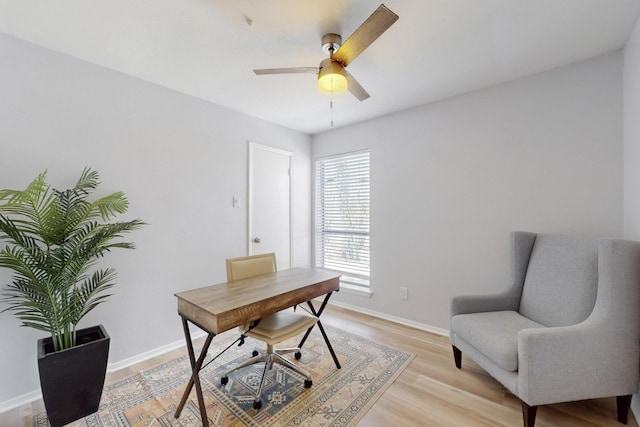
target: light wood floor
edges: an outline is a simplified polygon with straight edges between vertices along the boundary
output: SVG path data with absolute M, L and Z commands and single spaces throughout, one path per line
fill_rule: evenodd
M 329 306 L 322 317 L 323 323 L 344 329 L 372 340 L 414 354 L 415 358 L 359 422 L 359 427 L 398 426 L 468 427 L 483 426 L 522 426 L 520 402 L 474 363 L 463 356 L 463 369 L 459 370 L 455 368 L 448 338 L 418 330 L 337 307 Z M 536 427 L 556 427 L 601 426 L 622 427 L 616 420 L 616 398 L 601 399 L 544 406 L 538 409 Z M 31 414 L 43 411 L 42 401 L 0 414 L 0 427 L 31 427 Z M 140 370 L 148 369 L 182 354 L 186 350 L 180 349 L 108 375 L 107 382 L 111 383 L 127 377 Z M 628 427 L 638 427 L 636 420 L 630 412 Z

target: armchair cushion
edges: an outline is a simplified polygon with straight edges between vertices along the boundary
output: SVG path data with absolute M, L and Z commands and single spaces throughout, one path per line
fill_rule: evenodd
M 528 319 L 514 311 L 498 311 L 456 315 L 451 318 L 451 328 L 469 344 L 500 367 L 508 371 L 513 372 L 518 370 L 518 332 L 524 329 L 545 327 L 543 325 Z
M 598 286 L 598 240 L 558 235 L 538 234 L 529 261 L 521 299 L 519 313 L 529 319 L 547 326 L 564 326 L 576 324 L 586 319 L 592 311 L 595 303 Z

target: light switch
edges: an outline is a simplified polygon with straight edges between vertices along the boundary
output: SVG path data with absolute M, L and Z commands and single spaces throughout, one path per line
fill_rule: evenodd
M 238 196 L 233 196 L 232 203 L 233 208 L 240 208 L 240 200 Z

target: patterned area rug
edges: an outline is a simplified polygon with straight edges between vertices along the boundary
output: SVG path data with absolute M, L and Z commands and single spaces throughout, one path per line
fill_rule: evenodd
M 269 373 L 268 381 L 263 390 L 261 410 L 255 411 L 252 406 L 254 397 L 262 372 L 263 364 L 257 364 L 237 371 L 229 375 L 229 382 L 224 386 L 219 382 L 223 371 L 249 358 L 253 349 L 263 349 L 263 343 L 249 339 L 240 347 L 234 346 L 204 369 L 200 374 L 210 425 L 229 427 L 254 426 L 353 426 L 410 362 L 413 356 L 404 352 L 372 342 L 342 330 L 324 326 L 342 367 L 337 369 L 319 331 L 315 327 L 304 346 L 302 359 L 296 362 L 311 374 L 313 383 L 311 388 L 304 388 L 304 377 L 278 364 Z M 174 418 L 174 413 L 191 373 L 188 357 L 184 356 L 105 387 L 100 407 L 97 413 L 68 425 L 75 427 L 201 426 L 200 417 L 195 389 L 191 393 L 190 397 L 179 419 Z M 210 352 L 224 348 L 238 336 L 234 330 L 214 338 Z M 44 412 L 34 416 L 33 425 L 39 427 L 49 426 Z M 292 340 L 279 346 L 296 345 L 296 341 Z M 293 355 L 288 355 L 289 360 L 294 361 Z

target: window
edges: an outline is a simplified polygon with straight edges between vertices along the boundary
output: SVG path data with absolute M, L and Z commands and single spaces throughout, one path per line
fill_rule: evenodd
M 360 151 L 316 160 L 315 179 L 316 177 L 315 253 L 316 267 L 329 269 L 343 273 L 342 281 L 368 290 L 369 285 L 370 267 L 370 158 L 368 151 Z

